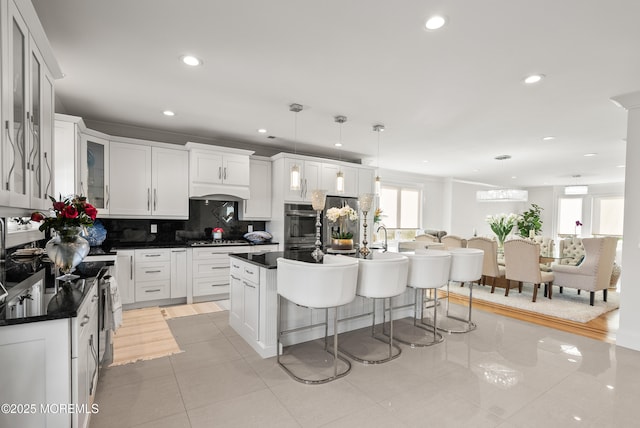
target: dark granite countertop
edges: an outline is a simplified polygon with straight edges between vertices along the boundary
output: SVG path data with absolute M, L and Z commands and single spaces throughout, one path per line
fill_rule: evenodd
M 316 261 L 311 255 L 311 251 L 281 251 L 277 252 L 249 253 L 242 253 L 230 254 L 230 256 L 253 264 L 268 269 L 277 269 L 277 259 L 281 257 L 287 259 L 312 263 L 322 263 L 322 260 Z M 356 256 L 355 254 L 350 256 Z
M 160 242 L 153 241 L 149 242 L 123 242 L 113 243 L 112 249 L 116 251 L 119 249 L 146 249 L 169 248 L 197 248 L 192 246 L 188 243 L 183 241 L 170 241 Z M 250 246 L 273 245 L 278 245 L 277 242 L 248 243 L 244 244 L 238 244 L 238 246 Z M 227 246 L 234 246 L 232 245 L 224 245 Z

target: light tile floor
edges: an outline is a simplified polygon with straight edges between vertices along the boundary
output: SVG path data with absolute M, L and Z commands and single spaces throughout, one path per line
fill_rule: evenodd
M 293 381 L 276 365 L 275 358 L 262 359 L 227 325 L 228 311 L 168 320 L 183 353 L 154 360 L 105 369 L 99 381 L 96 399 L 100 411 L 91 419 L 91 428 L 114 427 L 194 428 L 207 427 L 321 427 L 546 427 L 637 427 L 640 416 L 640 353 L 602 342 L 480 311 L 473 312 L 478 328 L 471 333 L 446 335 L 443 343 L 431 347 L 413 349 L 402 344 L 402 356 L 381 366 L 352 363 L 352 371 L 346 377 L 324 385 L 308 386 Z

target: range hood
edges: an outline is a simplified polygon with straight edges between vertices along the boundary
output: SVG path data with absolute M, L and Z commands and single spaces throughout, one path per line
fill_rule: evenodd
M 191 183 L 189 195 L 190 199 L 203 200 L 210 200 L 225 201 L 234 200 L 238 201 L 248 199 L 250 198 L 250 190 L 248 186 L 233 186 L 222 184 L 199 184 Z

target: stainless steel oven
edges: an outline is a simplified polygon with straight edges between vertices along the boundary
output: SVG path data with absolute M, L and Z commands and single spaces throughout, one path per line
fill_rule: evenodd
M 316 212 L 311 205 L 303 204 L 285 204 L 285 223 L 284 250 L 299 250 L 312 249 L 315 247 L 316 221 Z

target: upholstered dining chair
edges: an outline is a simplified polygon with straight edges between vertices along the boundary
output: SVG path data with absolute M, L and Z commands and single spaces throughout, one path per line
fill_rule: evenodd
M 550 300 L 552 297 L 552 286 L 554 279 L 554 272 L 542 272 L 539 265 L 540 257 L 540 246 L 528 239 L 518 239 L 507 240 L 504 244 L 505 268 L 505 278 L 509 281 L 517 281 L 521 292 L 522 283 L 533 283 L 533 293 L 532 302 L 536 302 L 538 289 L 539 285 L 546 284 L 546 295 Z
M 338 354 L 338 342 L 337 313 L 338 307 L 351 302 L 355 298 L 358 274 L 358 259 L 343 256 L 325 255 L 322 263 L 310 263 L 282 258 L 277 258 L 277 362 L 284 371 L 297 381 L 307 384 L 319 384 L 328 382 L 344 376 L 350 371 L 351 365 L 349 361 Z M 321 325 L 325 326 L 325 337 L 323 354 L 326 354 L 329 317 L 327 308 L 335 308 L 333 327 L 334 334 L 332 359 L 322 356 L 321 361 L 327 360 L 332 362 L 332 374 L 320 379 L 298 376 L 289 366 L 282 361 L 281 354 L 284 350 L 284 345 L 281 350 L 281 339 L 283 335 L 297 331 L 303 328 L 311 328 Z M 283 298 L 299 306 L 325 310 L 325 319 L 324 323 L 306 326 L 287 331 L 282 331 L 282 312 L 284 304 Z M 344 368 L 338 369 L 338 359 L 344 363 Z M 304 357 L 298 358 L 304 365 Z
M 472 237 L 467 242 L 467 248 L 474 248 L 482 250 L 484 253 L 482 273 L 482 285 L 486 285 L 488 280 L 491 286 L 491 293 L 494 293 L 496 287 L 505 287 L 505 297 L 509 294 L 510 285 L 515 283 L 505 280 L 505 267 L 498 264 L 498 245 L 496 240 L 484 237 Z
M 607 302 L 607 290 L 609 286 L 615 258 L 617 242 L 617 238 L 613 237 L 603 237 L 601 238 L 585 238 L 581 240 L 585 251 L 584 260 L 577 266 L 557 264 L 552 266 L 556 284 L 562 287 L 577 288 L 578 291 L 583 290 L 590 292 L 590 305 L 594 306 L 594 301 L 595 291 L 603 290 L 603 300 Z
M 437 236 L 431 235 L 432 234 L 428 234 L 424 233 L 426 234 L 416 235 L 415 239 L 416 241 L 420 241 L 435 242 L 435 243 L 440 242 Z
M 549 237 L 545 237 L 536 235 L 532 239 L 532 241 L 540 245 L 540 251 L 541 255 L 554 255 L 555 245 L 554 240 Z M 540 270 L 548 272 L 552 270 L 551 266 L 551 262 L 547 262 L 545 263 L 540 263 Z
M 467 248 L 467 240 L 457 236 L 453 235 L 446 235 L 441 238 L 441 241 L 444 245 L 444 250 L 448 250 L 456 248 Z

